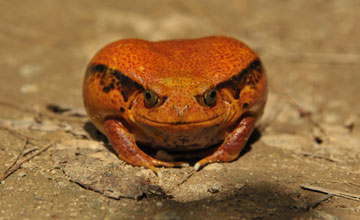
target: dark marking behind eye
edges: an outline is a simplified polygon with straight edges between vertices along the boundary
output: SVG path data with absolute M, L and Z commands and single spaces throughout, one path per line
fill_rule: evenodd
M 91 66 L 91 71 L 94 72 L 105 72 L 107 69 L 108 68 L 104 65 L 94 65 L 96 66 Z
M 235 75 L 228 80 L 217 85 L 218 90 L 219 89 L 224 88 L 229 88 L 233 91 L 233 95 L 235 99 L 239 99 L 239 96 L 241 91 L 245 85 L 249 85 L 253 88 L 256 88 L 256 85 L 260 79 L 262 74 L 263 74 L 263 68 L 261 63 L 259 59 L 255 59 L 252 63 L 249 64 L 247 68 L 246 68 L 236 75 Z
M 249 104 L 248 103 L 244 103 L 242 106 L 243 109 L 247 108 Z
M 125 102 L 127 102 L 129 97 L 135 92 L 139 90 L 142 91 L 144 90 L 143 86 L 128 77 L 119 71 L 108 67 L 106 65 L 100 64 L 95 64 L 89 66 L 86 73 L 86 77 L 88 77 L 92 74 L 97 74 L 100 79 L 100 83 L 103 87 L 102 90 L 106 93 L 107 93 L 115 89 L 119 90 Z
M 103 91 L 106 93 L 107 93 L 114 89 L 115 87 L 113 82 L 108 85 L 103 87 Z

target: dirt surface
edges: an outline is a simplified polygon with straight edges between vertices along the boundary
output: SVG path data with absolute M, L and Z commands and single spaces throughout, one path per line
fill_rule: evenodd
M 222 219 L 360 219 L 360 214 L 360 40 L 360 2 L 356 0 L 332 1 L 321 0 L 309 1 L 233 1 L 183 1 L 137 0 L 125 1 L 53 0 L 23 1 L 0 1 L 0 67 L 0 173 L 4 179 L 0 185 L 0 220 L 13 219 L 144 219 L 155 220 Z M 109 42 L 123 38 L 140 38 L 151 40 L 200 37 L 215 34 L 233 36 L 247 43 L 259 53 L 267 70 L 270 86 L 270 93 L 265 114 L 242 157 L 231 163 L 210 165 L 195 173 L 191 167 L 173 169 L 161 168 L 161 177 L 146 169 L 128 165 L 118 159 L 104 137 L 97 132 L 84 114 L 81 90 L 85 66 L 94 53 Z M 307 190 L 301 187 L 320 188 L 324 193 Z

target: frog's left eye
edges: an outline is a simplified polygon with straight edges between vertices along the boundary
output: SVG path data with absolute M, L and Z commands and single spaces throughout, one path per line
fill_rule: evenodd
M 215 102 L 216 104 L 217 96 L 217 90 L 214 88 L 212 88 L 205 92 L 205 93 L 202 98 L 203 105 L 204 104 L 208 106 L 214 106 Z
M 146 107 L 150 108 L 156 106 L 159 102 L 159 96 L 155 94 L 156 93 L 152 91 L 148 89 L 144 91 L 144 98 Z

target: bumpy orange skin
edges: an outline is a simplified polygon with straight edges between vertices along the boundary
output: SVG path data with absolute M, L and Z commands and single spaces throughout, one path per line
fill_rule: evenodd
M 186 152 L 191 155 L 193 150 L 212 149 L 209 154 L 195 165 L 196 169 L 208 163 L 221 161 L 226 162 L 236 159 L 241 151 L 263 112 L 267 95 L 267 82 L 265 72 L 257 54 L 240 41 L 227 37 L 215 37 L 206 38 L 152 42 L 135 39 L 128 39 L 117 41 L 108 45 L 99 51 L 89 63 L 84 80 L 83 89 L 84 104 L 89 115 L 96 127 L 106 135 L 121 158 L 131 164 L 148 167 L 155 170 L 154 166 L 177 166 L 183 163 L 167 162 L 152 158 L 136 146 L 139 142 L 151 147 L 172 152 Z M 145 101 L 144 90 L 150 90 L 160 98 L 156 106 L 148 106 Z M 211 89 L 216 89 L 216 102 L 210 106 L 203 102 L 203 95 Z

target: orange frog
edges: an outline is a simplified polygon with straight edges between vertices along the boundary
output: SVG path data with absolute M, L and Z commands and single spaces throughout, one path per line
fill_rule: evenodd
M 105 134 L 121 159 L 132 165 L 147 167 L 157 172 L 156 166 L 170 167 L 187 165 L 187 163 L 161 160 L 147 154 L 138 146 L 146 146 L 173 154 L 183 155 L 187 157 L 201 158 L 193 167 L 197 170 L 208 163 L 219 162 L 230 162 L 238 157 L 263 112 L 267 96 L 267 82 L 265 72 L 260 60 L 256 53 L 243 43 L 233 38 L 213 36 L 204 38 L 153 42 L 135 39 L 126 39 L 117 41 L 108 45 L 99 51 L 92 59 L 87 68 L 83 86 L 83 93 L 84 103 L 89 116 L 96 127 Z

